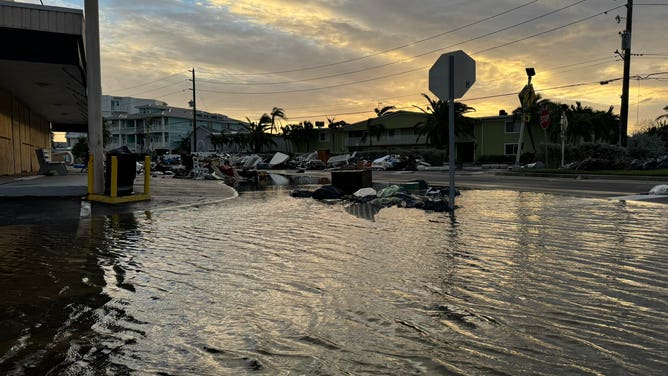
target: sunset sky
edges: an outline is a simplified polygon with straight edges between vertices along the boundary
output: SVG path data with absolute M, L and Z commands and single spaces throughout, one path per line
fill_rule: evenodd
M 103 94 L 160 99 L 174 106 L 187 107 L 192 95 L 189 69 L 196 68 L 198 109 L 225 114 L 234 118 L 256 120 L 274 107 L 282 107 L 291 123 L 332 119 L 352 122 L 375 116 L 373 108 L 390 105 L 409 110 L 427 103 L 420 93 L 428 93 L 428 70 L 441 54 L 461 49 L 477 61 L 477 80 L 461 101 L 477 110 L 472 116 L 496 115 L 501 108 L 509 112 L 519 106 L 517 94 L 526 82 L 525 67 L 535 67 L 534 88 L 545 98 L 570 105 L 578 101 L 596 109 L 620 111 L 621 79 L 602 86 L 599 81 L 622 78 L 623 63 L 615 51 L 621 48 L 619 32 L 625 28 L 626 0 L 412 0 L 198 0 L 100 0 L 102 79 Z M 632 43 L 632 79 L 630 87 L 629 128 L 631 133 L 641 124 L 664 113 L 663 107 L 668 105 L 668 44 L 666 29 L 668 22 L 668 0 L 643 0 L 634 5 Z M 43 1 L 47 5 L 83 8 L 83 1 Z

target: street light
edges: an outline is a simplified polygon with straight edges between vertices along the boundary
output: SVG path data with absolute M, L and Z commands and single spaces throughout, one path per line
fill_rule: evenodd
M 533 67 L 528 67 L 530 68 L 525 68 L 526 73 L 528 77 L 528 84 L 532 83 L 531 82 L 531 78 L 536 75 L 535 70 Z

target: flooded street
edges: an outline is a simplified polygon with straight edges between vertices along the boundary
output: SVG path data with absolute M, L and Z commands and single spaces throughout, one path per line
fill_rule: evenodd
M 0 226 L 0 374 L 17 375 L 47 374 L 224 375 L 255 374 L 359 375 L 364 374 L 429 375 L 438 374 L 485 375 L 661 375 L 668 369 L 668 206 L 507 191 L 463 191 L 454 224 L 448 214 L 397 208 L 382 209 L 371 219 L 354 215 L 341 205 L 288 197 L 288 190 L 276 189 L 242 192 L 238 198 L 214 205 L 75 220 L 44 219 L 38 222 Z

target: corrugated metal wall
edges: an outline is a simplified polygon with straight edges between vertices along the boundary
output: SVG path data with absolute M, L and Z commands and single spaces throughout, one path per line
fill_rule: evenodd
M 53 32 L 80 35 L 82 34 L 82 19 L 83 15 L 82 11 L 66 8 L 52 7 L 21 3 L 17 4 L 0 1 L 0 27 Z

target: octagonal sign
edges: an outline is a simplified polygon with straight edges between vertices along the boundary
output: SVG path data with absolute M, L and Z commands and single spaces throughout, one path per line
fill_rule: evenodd
M 461 98 L 472 85 L 475 81 L 476 76 L 475 61 L 469 56 L 461 50 L 442 54 L 429 70 L 429 90 L 442 100 L 447 100 L 451 98 Z M 451 58 L 452 57 L 454 72 L 454 91 L 451 96 L 449 89 L 450 64 Z

